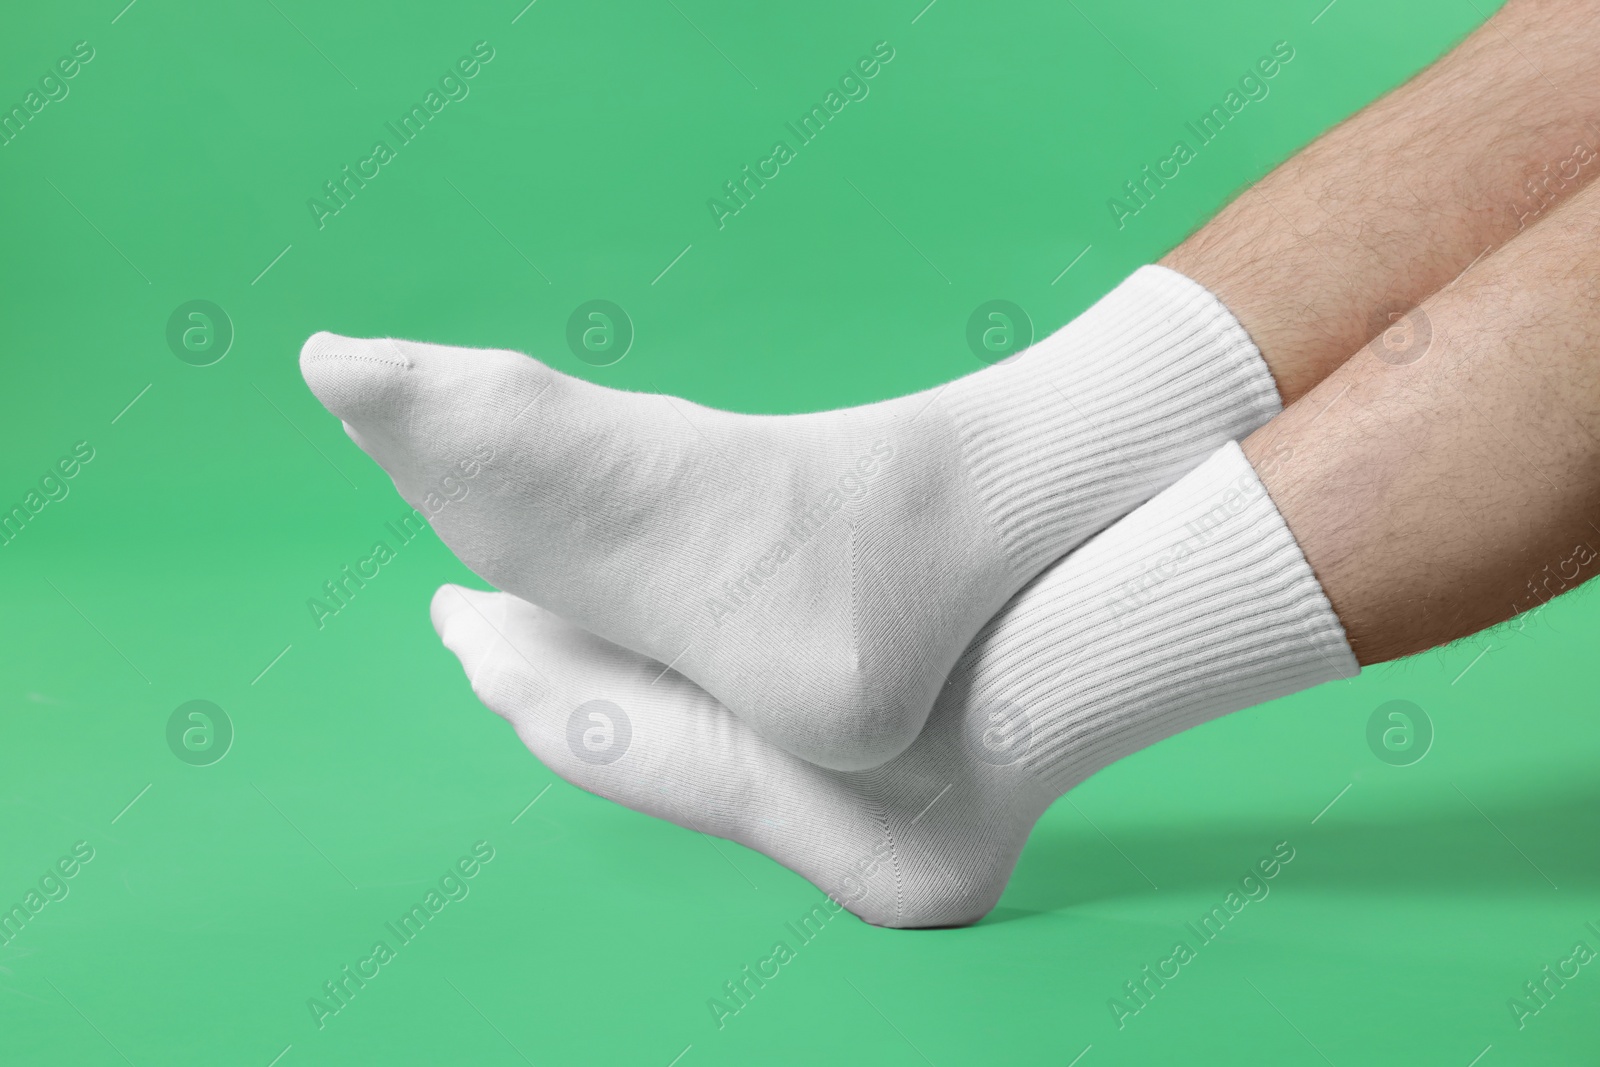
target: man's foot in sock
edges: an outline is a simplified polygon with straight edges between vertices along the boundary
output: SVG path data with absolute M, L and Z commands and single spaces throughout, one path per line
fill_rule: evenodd
M 443 642 L 458 656 L 478 698 L 513 725 L 522 740 L 551 771 L 582 788 L 625 806 L 693 830 L 739 842 L 794 870 L 870 923 L 888 926 L 949 926 L 975 922 L 993 907 L 1027 834 L 1049 801 L 1016 768 L 965 757 L 959 746 L 967 740 L 936 712 L 913 748 L 878 769 L 852 772 L 828 770 L 791 755 L 762 739 L 718 702 L 676 672 L 570 625 L 545 610 L 506 594 L 444 586 L 435 595 L 431 614 Z
M 882 767 L 854 773 L 824 769 L 781 751 L 678 673 L 576 628 L 513 596 L 443 586 L 433 599 L 432 618 L 443 641 L 459 658 L 478 697 L 513 725 L 523 741 L 550 769 L 579 787 L 679 825 L 743 843 L 797 872 L 868 922 L 899 928 L 975 923 L 996 904 L 1032 825 L 1051 801 L 1108 763 L 1210 718 L 1357 671 L 1341 627 L 1292 537 L 1237 446 L 1228 445 L 1186 478 L 1052 568 L 1014 598 L 961 657 L 924 730 L 908 750 Z
M 1162 267 L 1143 268 L 1077 320 L 1021 356 L 926 393 L 858 408 L 795 416 L 747 416 L 712 410 L 668 397 L 615 391 L 570 378 L 520 354 L 318 334 L 305 344 L 300 361 L 309 386 L 469 567 L 493 585 L 541 605 L 582 628 L 674 668 L 703 687 L 774 744 L 815 764 L 846 770 L 877 766 L 905 749 L 917 735 L 949 669 L 981 625 L 1028 579 L 1227 440 L 1247 433 L 1279 409 L 1270 374 L 1240 325 L 1201 287 Z

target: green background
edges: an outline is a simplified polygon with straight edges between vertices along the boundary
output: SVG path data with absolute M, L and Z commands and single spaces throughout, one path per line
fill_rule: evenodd
M 1592 597 L 1565 597 L 1526 623 L 1198 728 L 1106 770 L 1046 815 L 995 914 L 971 930 L 896 933 L 839 917 L 720 1031 L 706 1003 L 819 899 L 818 890 L 760 855 L 627 812 L 555 780 L 474 697 L 426 618 L 435 586 L 472 578 L 427 532 L 319 631 L 305 602 L 407 511 L 384 475 L 349 443 L 300 381 L 295 354 L 314 329 L 520 349 L 585 378 L 751 412 L 816 410 L 902 394 L 974 370 L 965 320 L 984 300 L 1013 300 L 1047 333 L 1173 244 L 1277 160 L 1427 64 L 1488 13 L 1463 0 L 1207 0 L 1197 4 L 890 2 L 399 3 L 346 8 L 288 0 L 221 5 L 107 1 L 14 7 L 0 19 L 0 101 L 9 109 L 80 39 L 96 56 L 1 154 L 5 397 L 0 504 L 9 509 L 80 440 L 96 455 L 0 554 L 4 683 L 0 730 L 0 905 L 17 901 L 80 839 L 96 856 L 0 953 L 0 1063 L 414 1064 L 1081 1063 L 1579 1064 L 1600 1056 L 1600 968 L 1585 968 L 1519 1031 L 1507 1001 L 1600 923 Z M 880 39 L 896 50 L 869 90 L 720 231 L 705 204 Z M 496 850 L 471 887 L 320 1031 L 305 1004 L 478 840 Z M 1281 840 L 1297 858 L 1215 943 L 1120 1031 L 1107 1002 Z M 1119 230 L 1106 202 L 1282 39 L 1296 58 L 1153 202 Z M 322 230 L 305 204 L 481 39 L 495 59 Z M 597 369 L 566 348 L 567 316 L 591 298 L 625 307 L 638 335 L 625 360 Z M 222 306 L 237 335 L 220 363 L 193 367 L 168 350 L 168 315 L 195 298 Z M 192 698 L 217 702 L 237 733 L 219 763 L 190 766 L 167 747 L 168 717 Z M 1394 767 L 1368 747 L 1367 719 L 1392 698 L 1419 704 L 1436 734 L 1421 762 Z

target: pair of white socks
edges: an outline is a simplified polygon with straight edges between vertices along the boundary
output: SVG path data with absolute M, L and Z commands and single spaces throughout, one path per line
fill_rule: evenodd
M 867 921 L 899 927 L 972 923 L 992 907 L 1035 820 L 1055 797 L 1111 761 L 1203 720 L 1356 670 L 1340 626 L 1284 523 L 1235 443 L 1280 408 L 1269 370 L 1236 319 L 1204 288 L 1165 268 L 1144 267 L 1068 326 L 1015 358 L 926 393 L 848 410 L 796 416 L 743 416 L 583 383 L 518 354 L 316 334 L 301 352 L 306 381 L 414 506 L 471 470 L 470 490 L 433 519 L 446 544 L 502 594 L 441 588 L 433 620 L 487 705 L 511 721 L 534 753 L 567 780 L 636 809 L 750 845 L 803 874 Z

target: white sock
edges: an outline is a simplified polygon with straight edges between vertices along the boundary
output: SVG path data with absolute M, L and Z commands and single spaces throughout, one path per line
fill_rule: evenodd
M 1289 531 L 1237 445 L 1229 443 L 1185 478 L 1047 571 L 1012 600 L 963 655 L 920 737 L 905 753 L 878 769 L 840 773 L 804 762 L 771 745 L 690 681 L 509 595 L 443 587 L 433 599 L 433 620 L 445 644 L 458 655 L 479 698 L 513 724 L 521 738 L 550 769 L 578 786 L 642 812 L 748 845 L 799 873 L 868 922 L 888 926 L 946 926 L 975 922 L 993 907 L 1037 818 L 1054 799 L 1114 760 L 1201 722 L 1359 670 L 1338 620 Z
M 794 416 L 748 416 L 713 410 L 668 397 L 615 391 L 568 377 L 520 354 L 315 334 L 300 358 L 307 383 L 463 561 L 484 579 L 615 643 L 672 666 L 713 694 L 773 744 L 813 762 L 842 770 L 877 766 L 905 749 L 917 735 L 953 663 L 983 623 L 1030 578 L 1228 440 L 1246 434 L 1281 409 L 1270 373 L 1242 327 L 1206 289 L 1163 267 L 1144 267 L 1068 326 L 1018 357 L 922 394 L 850 409 Z

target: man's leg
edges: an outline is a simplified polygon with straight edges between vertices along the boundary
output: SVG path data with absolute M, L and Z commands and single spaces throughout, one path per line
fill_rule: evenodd
M 1182 480 L 1043 573 L 995 616 L 956 665 L 924 732 L 903 755 L 871 773 L 827 772 L 774 749 L 689 681 L 509 596 L 445 588 L 434 598 L 434 623 L 484 699 L 558 775 L 637 810 L 750 845 L 800 873 L 866 920 L 896 927 L 974 922 L 996 902 L 1031 826 L 1051 801 L 1103 766 L 1188 727 L 1329 679 L 1464 635 L 1511 614 L 1596 573 L 1600 533 L 1600 188 L 1588 189 L 1416 311 L 1434 338 L 1400 365 L 1362 354 L 1245 443 L 1226 446 Z
M 1367 354 L 1351 360 L 1294 406 L 1247 440 L 1244 446 L 1330 597 L 1363 664 L 1416 653 L 1498 623 L 1592 577 L 1600 564 L 1600 271 L 1600 187 L 1590 187 L 1425 303 L 1411 316 L 1432 341 L 1414 362 L 1395 364 Z
M 1244 324 L 1271 367 L 1286 404 L 1293 402 L 1406 311 L 1446 284 L 1478 256 L 1507 240 L 1600 174 L 1600 23 L 1587 0 L 1513 0 L 1441 61 L 1320 138 L 1260 181 L 1161 262 L 1208 286 Z
M 1244 435 L 1277 411 L 1279 396 L 1245 329 L 1213 295 L 1177 272 L 1145 267 L 1084 315 L 1022 356 L 924 394 L 848 410 L 774 419 L 736 415 L 578 382 L 515 354 L 317 334 L 301 353 L 307 382 L 415 504 L 431 514 L 444 541 L 486 580 L 695 679 L 774 743 L 813 762 L 844 771 L 877 766 L 906 748 L 921 729 L 946 675 L 981 625 L 1026 581 L 1200 460 L 1222 440 Z M 1550 100 L 1504 68 L 1525 43 L 1564 79 L 1578 78 L 1600 38 L 1576 3 L 1522 3 L 1505 23 L 1516 36 L 1502 49 L 1499 24 L 1470 41 L 1441 74 L 1333 137 L 1336 145 L 1288 166 L 1284 199 L 1313 206 L 1326 190 L 1343 187 L 1352 158 L 1360 174 L 1395 170 L 1394 147 L 1409 137 L 1428 148 L 1452 93 L 1497 133 L 1461 127 L 1468 149 L 1415 163 L 1435 217 L 1412 218 L 1394 207 L 1405 178 L 1379 180 L 1351 199 L 1349 223 L 1404 236 L 1384 243 L 1388 279 L 1443 283 L 1507 225 L 1483 207 L 1505 166 L 1476 147 L 1533 155 L 1569 138 L 1584 110 L 1582 93 Z M 1305 248 L 1270 239 L 1274 222 L 1258 207 L 1240 208 L 1175 261 L 1246 308 L 1244 326 L 1260 335 L 1278 384 L 1293 396 L 1347 336 L 1366 341 L 1384 290 L 1345 292 L 1318 279 L 1303 293 Z M 427 501 L 487 447 L 471 496 L 442 510 Z M 1330 252 L 1340 274 L 1366 274 L 1372 250 L 1358 236 Z M 1534 112 L 1551 134 L 1529 137 L 1520 131 Z M 1565 15 L 1563 45 L 1545 39 Z

